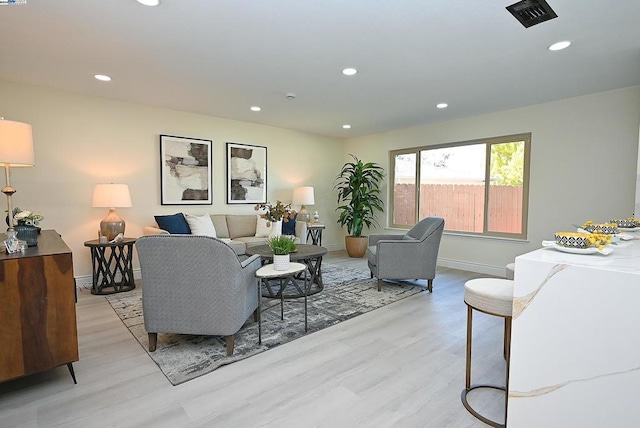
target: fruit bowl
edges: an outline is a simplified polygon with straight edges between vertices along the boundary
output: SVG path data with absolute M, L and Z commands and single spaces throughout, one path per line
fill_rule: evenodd
M 618 233 L 618 225 L 615 223 L 598 223 L 586 222 L 581 228 L 591 233 L 597 233 L 602 234 L 613 235 Z
M 638 220 L 637 220 L 632 217 L 624 219 L 612 219 L 611 218 L 610 223 L 614 223 L 620 228 L 634 228 L 638 226 L 639 225 Z
M 572 232 L 555 232 L 555 242 L 559 245 L 564 247 L 575 248 L 586 248 L 590 245 L 589 240 L 589 234 L 584 233 Z

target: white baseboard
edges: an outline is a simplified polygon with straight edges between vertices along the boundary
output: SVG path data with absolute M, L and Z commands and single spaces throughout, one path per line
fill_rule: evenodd
M 506 275 L 506 266 L 494 266 L 458 260 L 442 258 L 438 258 L 438 266 L 485 274 L 504 278 Z

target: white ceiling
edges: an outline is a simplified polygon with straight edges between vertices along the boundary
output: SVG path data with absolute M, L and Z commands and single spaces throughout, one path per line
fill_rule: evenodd
M 147 8 L 132 0 L 29 0 L 26 5 L 0 6 L 0 79 L 160 107 L 276 126 L 335 137 L 352 137 L 550 101 L 558 99 L 640 84 L 640 0 L 547 0 L 559 17 L 526 29 L 504 8 L 516 0 L 161 0 L 161 7 Z M 570 40 L 574 44 L 564 51 L 552 52 L 546 48 L 558 40 Z M 349 65 L 360 70 L 354 77 L 343 76 L 341 70 Z M 108 84 L 92 78 L 97 72 L 114 78 Z M 447 101 L 449 109 L 437 110 L 434 104 Z M 259 114 L 248 110 L 253 104 L 263 107 Z M 284 97 L 290 91 L 297 95 L 292 102 Z M 353 126 L 349 131 L 341 128 L 346 122 Z

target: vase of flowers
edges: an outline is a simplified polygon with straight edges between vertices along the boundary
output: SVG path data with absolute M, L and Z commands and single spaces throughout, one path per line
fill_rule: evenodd
M 37 236 L 41 230 L 38 226 L 39 222 L 43 220 L 44 216 L 38 213 L 34 213 L 31 211 L 23 210 L 16 206 L 12 213 L 14 223 L 14 229 L 17 233 L 18 239 L 26 241 L 28 246 L 37 246 Z M 7 217 L 7 223 L 9 223 L 8 216 Z
M 291 204 L 284 205 L 281 201 L 278 200 L 275 205 L 269 202 L 257 204 L 254 208 L 256 211 L 265 210 L 266 212 L 260 215 L 260 217 L 267 220 L 267 226 L 273 228 L 269 236 L 272 237 L 281 235 L 282 227 L 282 222 L 286 223 L 290 220 L 294 219 L 296 212 L 291 208 Z
M 296 248 L 295 237 L 284 235 L 280 235 L 278 236 L 270 237 L 267 241 L 267 243 L 274 253 L 274 269 L 278 271 L 284 271 L 289 269 L 290 261 L 290 253 L 295 252 Z

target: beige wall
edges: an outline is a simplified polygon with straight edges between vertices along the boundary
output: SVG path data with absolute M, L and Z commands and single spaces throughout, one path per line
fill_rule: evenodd
M 640 118 L 640 87 L 632 87 L 491 114 L 411 128 L 349 140 L 345 143 L 345 154 L 352 153 L 368 161 L 375 161 L 388 168 L 388 150 L 521 133 L 532 132 L 529 210 L 529 238 L 527 242 L 452 235 L 446 235 L 443 240 L 440 253 L 442 264 L 488 273 L 502 273 L 504 266 L 520 254 L 539 248 L 542 240 L 552 239 L 555 231 L 572 230 L 572 225 L 588 220 L 605 221 L 615 217 L 627 217 L 633 213 L 638 156 L 638 137 Z
M 532 132 L 532 148 L 529 229 L 529 240 L 525 242 L 450 235 L 444 237 L 440 254 L 442 264 L 481 272 L 498 273 L 517 255 L 540 247 L 540 241 L 551 238 L 556 230 L 570 230 L 573 224 L 588 220 L 600 221 L 633 213 L 637 172 L 640 117 L 640 87 L 633 87 L 497 113 L 395 131 L 342 141 L 283 129 L 60 92 L 0 81 L 0 116 L 33 125 L 37 166 L 13 170 L 13 184 L 19 191 L 14 197 L 15 205 L 45 214 L 43 229 L 57 229 L 74 252 L 75 276 L 85 278 L 91 273 L 89 252 L 82 243 L 95 237 L 99 222 L 106 214 L 106 209 L 90 207 L 93 184 L 100 182 L 122 182 L 130 185 L 134 208 L 118 210 L 127 222 L 127 236 L 139 236 L 143 226 L 153 224 L 153 214 L 170 214 L 181 211 L 196 213 L 254 213 L 252 206 L 227 205 L 224 185 L 225 167 L 225 141 L 268 146 L 269 198 L 290 201 L 292 187 L 310 184 L 316 188 L 316 204 L 310 211 L 318 209 L 325 225 L 324 245 L 332 249 L 343 248 L 343 232 L 335 223 L 335 193 L 332 189 L 335 176 L 350 152 L 368 161 L 376 161 L 388 169 L 388 150 L 526 132 Z M 160 133 L 214 140 L 214 206 L 161 206 L 159 194 L 159 137 Z
M 93 184 L 101 182 L 119 182 L 129 184 L 134 208 L 117 209 L 127 223 L 126 236 L 141 236 L 142 226 L 154 224 L 153 214 L 170 214 L 183 211 L 194 213 L 235 213 L 254 214 L 253 205 L 227 205 L 225 190 L 225 141 L 265 146 L 268 150 L 268 198 L 290 202 L 292 189 L 297 185 L 310 185 L 315 187 L 316 204 L 309 209 L 318 210 L 328 226 L 323 241 L 328 247 L 337 248 L 343 246 L 341 230 L 333 226 L 335 199 L 332 189 L 333 179 L 342 165 L 342 141 L 283 129 L 78 95 L 0 81 L 0 117 L 32 124 L 36 156 L 36 167 L 13 169 L 12 182 L 18 191 L 14 197 L 14 206 L 39 212 L 45 216 L 42 228 L 57 230 L 73 251 L 76 278 L 91 274 L 89 250 L 83 246 L 84 241 L 96 238 L 99 221 L 108 213 L 106 208 L 91 208 Z M 161 206 L 159 191 L 159 134 L 166 134 L 213 140 L 214 206 Z

